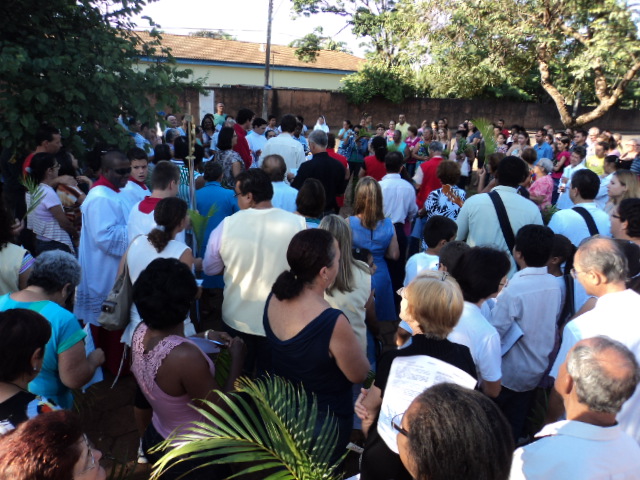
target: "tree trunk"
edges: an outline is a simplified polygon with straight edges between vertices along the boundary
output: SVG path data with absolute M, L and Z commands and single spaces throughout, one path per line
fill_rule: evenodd
M 551 83 L 550 78 L 549 66 L 546 60 L 546 47 L 542 46 L 538 51 L 538 61 L 541 81 L 541 85 L 553 100 L 556 106 L 563 124 L 567 128 L 571 128 L 575 126 L 576 122 L 574 118 L 571 114 L 563 96 L 553 84 Z

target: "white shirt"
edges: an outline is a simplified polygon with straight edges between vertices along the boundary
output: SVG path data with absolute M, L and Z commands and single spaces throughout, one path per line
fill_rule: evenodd
M 249 147 L 257 162 L 256 152 L 262 151 L 267 141 L 266 136 L 258 134 L 252 130 L 247 134 L 246 139 L 249 145 Z
M 565 235 L 577 248 L 583 240 L 591 236 L 585 220 L 580 214 L 571 208 L 568 208 L 557 212 L 553 215 L 548 226 L 557 234 Z M 599 234 L 605 236 L 611 236 L 610 229 L 610 220 L 609 215 L 602 210 L 598 208 L 594 202 L 588 202 L 575 205 L 585 208 L 594 220 Z
M 561 290 L 555 277 L 547 272 L 547 267 L 527 267 L 516 273 L 498 296 L 492 314 L 491 323 L 500 334 L 503 350 L 509 346 L 505 344 L 514 329 L 521 329 L 522 336 L 502 357 L 502 384 L 509 389 L 519 392 L 529 391 L 537 386 L 549 364 L 549 356 L 555 344 L 556 323 L 561 307 Z
M 273 206 L 293 213 L 297 210 L 296 201 L 298 190 L 283 182 L 272 182 L 274 193 L 271 201 Z
M 260 166 L 264 158 L 269 155 L 274 154 L 278 154 L 283 157 L 287 166 L 287 172 L 290 173 L 292 169 L 298 169 L 299 167 L 306 159 L 303 146 L 300 142 L 293 138 L 291 134 L 284 132 L 277 136 L 267 141 L 262 150 L 259 163 Z
M 574 167 L 570 165 L 565 168 L 561 178 L 568 178 L 564 192 L 560 194 L 556 206 L 559 209 L 563 209 L 570 208 L 574 205 L 572 199 L 571 201 L 569 193 L 571 186 L 571 180 L 573 173 L 579 170 L 587 168 L 584 160 Z
M 129 180 L 125 186 L 121 189 L 119 194 L 121 202 L 123 202 L 125 210 L 130 213 L 132 207 L 151 194 L 151 190 L 142 188 L 141 186 L 130 180 Z
M 557 378 L 559 368 L 566 358 L 568 351 L 580 340 L 600 335 L 604 335 L 621 342 L 633 352 L 639 362 L 640 360 L 640 328 L 638 311 L 640 313 L 640 295 L 631 290 L 625 290 L 621 292 L 611 293 L 599 298 L 594 308 L 565 325 L 561 347 L 550 374 L 553 378 Z M 634 394 L 623 406 L 617 418 L 624 431 L 640 443 L 640 391 L 638 387 Z
M 439 264 L 439 256 L 429 254 L 425 252 L 421 252 L 411 256 L 408 260 L 405 266 L 405 277 L 403 285 L 405 287 L 421 272 L 425 270 L 438 270 Z
M 152 231 L 157 225 L 154 219 L 154 209 L 149 213 L 142 212 L 139 208 L 141 202 L 139 202 L 134 205 L 130 211 L 127 224 L 128 238 L 129 245 L 133 240 L 133 239 L 140 235 L 146 235 Z M 185 231 L 183 230 L 177 234 L 175 240 L 186 245 Z
M 610 427 L 601 427 L 578 421 L 564 420 L 546 426 L 535 436 L 540 439 L 515 451 L 509 480 L 565 480 L 569 479 L 584 480 L 603 480 L 607 479 L 624 480 L 640 479 L 640 448 L 618 425 Z
M 607 175 L 601 179 L 601 181 L 598 193 L 595 199 L 596 204 L 600 209 L 604 210 L 606 204 L 608 200 L 608 186 L 614 173 L 610 173 L 612 174 Z
M 458 227 L 457 240 L 466 241 L 469 246 L 488 246 L 502 250 L 510 254 L 512 266 L 510 276 L 516 271 L 514 262 L 505 241 L 495 208 L 488 194 L 477 194 L 467 199 L 461 209 L 456 220 Z M 522 226 L 529 224 L 543 225 L 540 211 L 535 203 L 517 194 L 515 188 L 504 186 L 498 186 L 491 190 L 498 192 L 505 206 L 508 218 L 515 235 Z
M 408 182 L 402 179 L 399 173 L 389 173 L 382 178 L 380 182 L 383 198 L 383 209 L 385 217 L 391 218 L 392 223 L 403 223 L 407 220 L 410 221 L 417 215 L 416 194 L 415 188 Z
M 470 302 L 465 301 L 462 315 L 457 324 L 449 335 L 448 340 L 455 343 L 467 346 L 471 353 L 480 379 L 491 382 L 500 380 L 502 376 L 501 367 L 501 358 L 500 335 L 484 316 L 478 306 Z

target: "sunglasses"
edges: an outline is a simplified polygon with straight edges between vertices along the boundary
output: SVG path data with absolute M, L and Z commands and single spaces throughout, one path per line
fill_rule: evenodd
M 131 173 L 132 169 L 131 167 L 128 167 L 126 168 L 113 169 L 115 170 L 113 171 L 119 175 L 128 175 Z

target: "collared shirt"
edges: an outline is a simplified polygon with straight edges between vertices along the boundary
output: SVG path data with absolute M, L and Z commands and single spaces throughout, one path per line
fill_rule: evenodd
M 497 298 L 495 307 L 492 312 L 491 323 L 500 334 L 503 350 L 509 346 L 511 335 L 519 328 L 523 335 L 504 355 L 502 361 L 502 384 L 509 389 L 519 392 L 533 390 L 538 384 L 549 363 L 549 357 L 555 342 L 556 322 L 562 306 L 561 290 L 554 276 L 548 273 L 547 267 L 526 267 L 515 274 Z
M 640 447 L 618 426 L 602 427 L 574 420 L 566 420 L 547 425 L 535 435 L 538 440 L 515 451 L 509 480 L 563 480 L 567 479 L 596 480 L 614 479 L 621 480 L 640 479 Z
M 640 360 L 640 330 L 638 320 L 638 312 L 640 312 L 640 295 L 628 289 L 621 292 L 607 294 L 599 298 L 594 308 L 571 321 L 565 326 L 560 350 L 550 373 L 552 377 L 557 378 L 559 368 L 566 358 L 568 351 L 580 340 L 600 335 L 604 335 L 621 342 L 633 352 L 639 362 Z M 640 443 L 640 388 L 637 388 L 634 394 L 623 406 L 617 418 L 624 431 Z
M 470 302 L 465 301 L 463 312 L 458 323 L 449 335 L 448 340 L 468 347 L 470 351 L 478 372 L 478 378 L 483 380 L 492 382 L 500 380 L 502 376 L 501 365 L 501 359 L 500 336 L 496 330 L 482 313 L 480 307 Z
M 261 151 L 264 147 L 267 141 L 266 135 L 257 134 L 254 130 L 250 130 L 247 135 L 246 138 L 255 161 L 257 162 L 258 157 L 257 157 L 256 153 Z
M 456 221 L 458 228 L 457 240 L 465 241 L 471 246 L 488 246 L 511 253 L 507 247 L 494 205 L 488 194 L 476 194 L 467 200 L 461 208 Z M 533 202 L 524 198 L 516 193 L 516 189 L 508 186 L 497 186 L 492 191 L 497 191 L 505 206 L 510 224 L 515 234 L 522 226 L 529 224 L 543 225 L 542 217 L 539 209 Z M 515 271 L 515 264 L 512 259 L 511 276 Z
M 290 133 L 284 132 L 277 136 L 267 141 L 262 151 L 259 164 L 261 165 L 264 158 L 269 155 L 274 154 L 279 154 L 284 158 L 288 173 L 299 168 L 302 163 L 306 160 L 304 149 L 301 143 L 294 139 Z
M 383 198 L 383 207 L 384 215 L 392 220 L 392 223 L 402 223 L 413 220 L 418 211 L 415 200 L 416 195 L 415 190 L 410 183 L 402 179 L 399 173 L 389 173 L 384 176 L 380 182 Z
M 320 181 L 324 187 L 326 196 L 324 211 L 332 211 L 337 209 L 336 196 L 345 192 L 346 184 L 346 169 L 339 161 L 329 156 L 326 151 L 314 154 L 312 159 L 306 162 L 301 165 L 298 172 L 291 185 L 295 188 L 299 190 L 307 178 L 314 178 Z
M 540 146 L 537 142 L 533 147 L 537 154 L 537 160 L 544 158 L 550 159 L 552 162 L 554 157 L 552 147 L 544 140 Z
M 293 213 L 297 210 L 296 200 L 299 191 L 282 181 L 280 182 L 272 182 L 274 193 L 271 201 L 273 206 Z
M 565 191 L 561 193 L 556 203 L 557 208 L 562 209 L 571 208 L 574 204 L 570 197 L 569 193 L 571 186 L 571 179 L 573 174 L 577 171 L 582 169 L 587 168 L 584 161 L 575 166 L 570 165 L 564 168 L 563 173 L 561 178 L 565 178 L 568 179 L 565 185 Z
M 571 208 L 556 212 L 551 219 L 548 226 L 557 234 L 565 235 L 576 247 L 586 238 L 591 236 L 585 220 L 580 214 Z M 602 210 L 593 202 L 580 203 L 575 207 L 583 207 L 592 217 L 596 225 L 599 234 L 605 236 L 610 236 L 610 220 L 609 215 Z

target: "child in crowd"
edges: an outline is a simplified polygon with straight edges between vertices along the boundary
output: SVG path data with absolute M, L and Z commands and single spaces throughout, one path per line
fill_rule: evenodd
M 410 257 L 406 264 L 405 271 L 405 277 L 403 285 L 406 287 L 422 270 L 438 270 L 439 260 L 439 252 L 445 244 L 454 240 L 456 236 L 458 227 L 455 221 L 447 217 L 437 215 L 432 217 L 427 221 L 423 230 L 423 239 L 427 246 L 426 252 L 417 253 Z
M 531 224 L 522 227 L 517 233 L 513 255 L 520 269 L 511 279 L 497 298 L 496 305 L 492 312 L 491 323 L 500 334 L 503 358 L 502 363 L 502 391 L 496 400 L 512 427 L 514 441 L 519 438 L 524 426 L 535 390 L 549 364 L 549 355 L 554 346 L 557 320 L 562 306 L 561 291 L 555 278 L 548 273 L 546 266 L 551 256 L 555 236 L 552 230 L 544 226 Z

